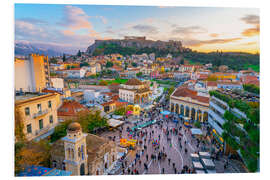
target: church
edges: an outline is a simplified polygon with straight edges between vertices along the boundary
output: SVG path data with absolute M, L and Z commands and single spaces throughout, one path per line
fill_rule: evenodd
M 51 152 L 51 160 L 52 168 L 54 168 L 72 172 L 72 175 L 101 175 L 106 174 L 106 172 L 113 164 L 117 159 L 117 147 L 115 143 L 98 136 L 91 134 L 83 133 L 80 124 L 76 122 L 74 122 L 68 125 L 67 131 L 67 135 L 53 144 Z
M 131 79 L 129 79 L 125 84 L 121 85 L 120 89 L 119 90 L 119 98 L 122 100 L 132 104 L 141 104 L 149 102 L 149 98 L 152 93 L 149 86 L 150 86 L 147 82 L 143 82 L 135 78 Z

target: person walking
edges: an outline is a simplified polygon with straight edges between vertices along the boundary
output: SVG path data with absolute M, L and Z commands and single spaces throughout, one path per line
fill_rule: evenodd
M 148 154 L 146 154 L 146 159 L 148 162 Z
M 171 159 L 169 157 L 168 159 L 168 163 L 170 166 L 170 163 Z
M 162 169 L 162 174 L 166 173 L 165 172 L 165 169 L 163 167 Z

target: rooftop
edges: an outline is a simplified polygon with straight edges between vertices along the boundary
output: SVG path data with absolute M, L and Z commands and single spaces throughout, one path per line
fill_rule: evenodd
M 172 96 L 179 97 L 190 97 L 190 98 L 198 101 L 204 103 L 209 103 L 209 99 L 208 97 L 200 96 L 197 95 L 197 91 L 192 90 L 186 87 L 180 86 L 172 95 Z

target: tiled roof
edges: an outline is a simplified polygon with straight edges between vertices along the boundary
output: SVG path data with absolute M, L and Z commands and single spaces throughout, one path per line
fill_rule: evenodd
M 131 79 L 130 79 L 124 84 L 127 85 L 142 85 L 143 83 L 139 80 L 135 78 Z
M 57 112 L 58 116 L 76 116 L 78 112 L 89 111 L 86 107 L 82 105 L 78 102 L 74 100 L 65 100 L 61 106 L 58 110 Z
M 207 84 L 207 86 L 217 86 L 217 82 L 215 81 L 208 81 Z
M 188 87 L 179 87 L 172 95 L 172 96 L 179 97 L 190 97 L 190 98 L 198 101 L 204 103 L 209 103 L 209 99 L 208 97 L 200 96 L 197 95 L 197 91 L 192 90 L 187 88 Z

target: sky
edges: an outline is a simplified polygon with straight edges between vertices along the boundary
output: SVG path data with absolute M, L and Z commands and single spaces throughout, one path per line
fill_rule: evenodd
M 181 40 L 184 46 L 201 52 L 222 51 L 237 51 L 255 53 L 260 52 L 259 43 L 260 26 L 259 9 L 251 8 L 247 8 L 183 7 L 149 6 L 120 6 L 98 5 L 80 5 L 48 4 L 15 4 L 15 42 L 22 42 L 40 45 L 46 47 L 53 47 L 57 50 L 73 52 L 80 50 L 83 51 L 97 39 L 122 39 L 126 36 L 146 36 L 147 39 L 168 41 L 169 40 Z

